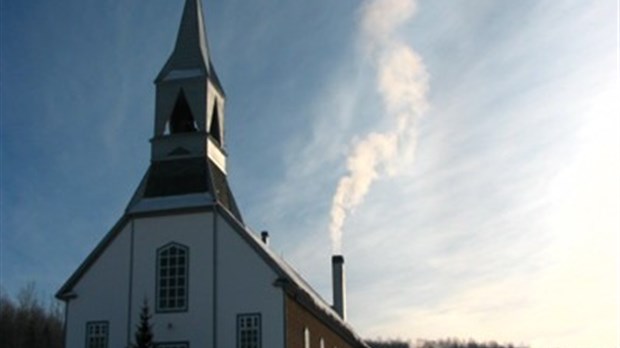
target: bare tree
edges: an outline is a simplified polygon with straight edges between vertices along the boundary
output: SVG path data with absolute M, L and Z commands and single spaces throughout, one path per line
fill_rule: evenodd
M 486 342 L 477 342 L 472 339 L 466 340 L 462 340 L 455 338 L 447 338 L 449 339 L 431 340 L 421 340 L 417 346 L 420 348 L 515 348 L 514 344 L 500 344 L 494 341 Z M 527 348 L 526 346 L 522 346 L 518 348 Z
M 63 348 L 63 328 L 62 311 L 59 304 L 53 299 L 50 301 L 50 305 L 46 309 L 37 292 L 34 283 L 30 283 L 20 290 L 17 296 L 17 303 L 13 301 L 4 289 L 0 289 L 0 348 Z
M 398 339 L 390 339 L 386 340 L 378 339 L 376 340 L 366 340 L 365 342 L 372 348 L 410 348 L 411 346 L 409 341 L 405 341 Z

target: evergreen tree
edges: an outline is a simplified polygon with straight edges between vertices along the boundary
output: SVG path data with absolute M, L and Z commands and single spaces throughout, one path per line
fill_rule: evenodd
M 145 298 L 143 305 L 141 309 L 140 318 L 140 322 L 138 326 L 137 324 L 135 335 L 135 343 L 132 348 L 154 348 L 152 326 L 150 323 L 151 316 L 147 300 Z

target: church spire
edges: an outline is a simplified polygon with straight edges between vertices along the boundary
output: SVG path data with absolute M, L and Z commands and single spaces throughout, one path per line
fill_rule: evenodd
M 172 79 L 185 76 L 204 76 L 209 78 L 220 92 L 224 94 L 210 59 L 202 6 L 200 0 L 186 0 L 174 49 L 171 55 L 157 77 L 156 83 L 166 79 Z
M 210 59 L 202 8 L 200 0 L 186 0 L 174 48 L 170 56 L 154 82 L 157 88 L 155 124 L 155 138 L 165 136 L 169 132 L 176 133 L 175 129 L 194 130 L 199 133 L 212 134 L 217 141 L 219 147 L 223 149 L 223 114 L 225 95 Z M 175 127 L 174 121 L 183 118 L 184 127 Z M 214 131 L 210 129 L 212 124 L 218 125 L 217 134 L 213 135 Z M 183 111 L 183 116 L 178 115 L 179 111 Z
M 186 64 L 188 68 L 200 66 L 208 72 L 208 63 L 209 59 L 208 50 L 208 46 L 205 31 L 204 20 L 201 6 L 199 0 L 186 0 L 181 21 L 174 52 L 170 59 L 178 60 L 174 63 L 180 67 Z
M 168 203 L 174 198 L 174 209 L 190 206 L 218 204 L 227 209 L 240 220 L 242 220 L 227 182 L 227 155 L 225 149 L 225 96 L 210 59 L 202 8 L 201 0 L 186 0 L 174 49 L 155 81 L 156 88 L 155 119 L 154 135 L 151 141 L 151 165 L 128 207 L 128 212 L 137 212 L 151 209 L 153 202 L 163 199 Z

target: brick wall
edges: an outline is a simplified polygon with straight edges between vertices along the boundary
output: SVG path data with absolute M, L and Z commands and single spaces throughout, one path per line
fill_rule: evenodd
M 320 348 L 320 339 L 323 338 L 325 343 L 325 348 L 354 348 L 349 344 L 345 343 L 343 339 L 324 324 L 310 312 L 300 305 L 287 295 L 286 302 L 286 323 L 287 337 L 286 348 L 304 348 L 304 330 L 307 326 L 310 332 L 310 348 Z

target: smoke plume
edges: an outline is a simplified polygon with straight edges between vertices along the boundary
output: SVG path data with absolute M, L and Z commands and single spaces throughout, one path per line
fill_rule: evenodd
M 416 145 L 416 133 L 417 121 L 427 107 L 426 95 L 428 88 L 428 77 L 421 58 L 405 43 L 399 39 L 397 29 L 413 17 L 416 5 L 415 0 L 371 0 L 363 7 L 359 38 L 376 74 L 377 90 L 381 97 L 385 116 L 391 120 L 392 128 L 382 133 L 372 132 L 353 144 L 352 149 L 347 159 L 347 174 L 340 179 L 332 201 L 330 231 L 333 254 L 340 254 L 342 246 L 342 232 L 345 221 L 349 213 L 362 203 L 373 182 L 383 175 L 397 175 L 399 171 L 399 164 L 412 161 Z

